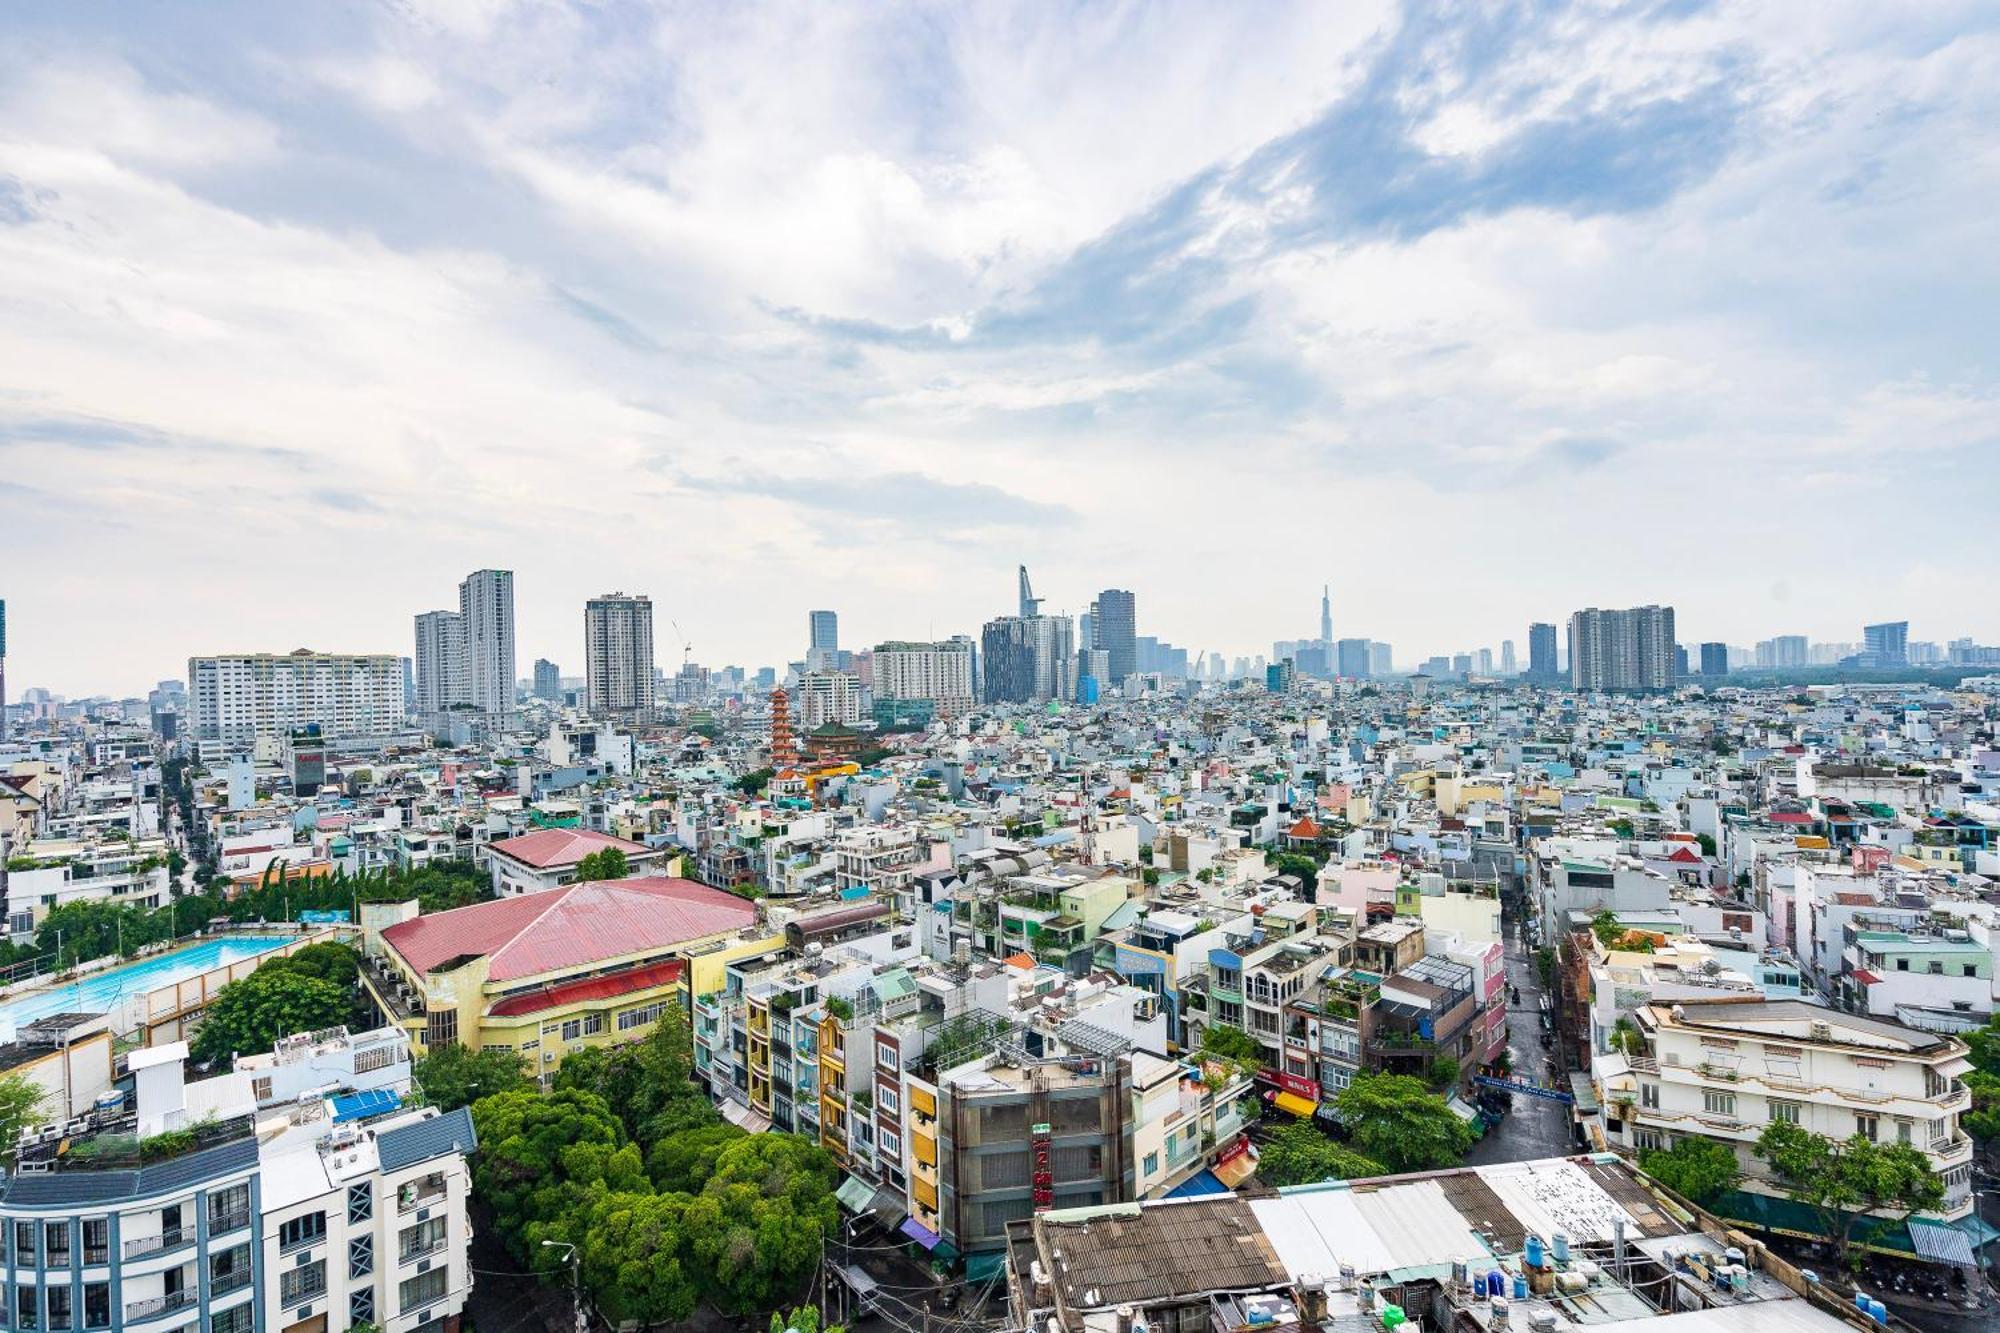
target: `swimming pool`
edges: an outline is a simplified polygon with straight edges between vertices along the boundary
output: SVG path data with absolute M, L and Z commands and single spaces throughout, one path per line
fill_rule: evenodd
M 62 985 L 36 991 L 0 1006 L 0 1036 L 52 1014 L 71 1012 L 107 1013 L 123 1001 L 295 942 L 298 936 L 244 935 L 216 939 L 105 970 Z

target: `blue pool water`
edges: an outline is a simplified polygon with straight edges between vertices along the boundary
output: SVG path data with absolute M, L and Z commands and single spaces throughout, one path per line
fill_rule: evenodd
M 96 973 L 67 984 L 37 991 L 0 1006 L 0 1033 L 57 1013 L 74 1012 L 104 1013 L 133 997 L 269 951 L 294 941 L 298 937 L 246 935 L 212 940 Z

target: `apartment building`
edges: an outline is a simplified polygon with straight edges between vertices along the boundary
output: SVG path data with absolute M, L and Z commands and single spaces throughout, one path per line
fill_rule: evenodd
M 1972 1144 L 1958 1123 L 1970 1100 L 1962 1079 L 1971 1066 L 1963 1041 L 1862 1015 L 1841 1013 L 1798 1000 L 1747 1000 L 1727 997 L 1642 1005 L 1633 1016 L 1644 1052 L 1628 1057 L 1629 1072 L 1605 1078 L 1606 1138 L 1630 1149 L 1661 1148 L 1692 1135 L 1731 1145 L 1744 1169 L 1742 1188 L 1775 1194 L 1766 1165 L 1749 1150 L 1768 1123 L 1784 1119 L 1833 1138 L 1863 1137 L 1911 1144 L 1923 1151 L 1945 1183 L 1944 1218 L 1953 1220 L 1971 1213 Z
M 290 654 L 217 655 L 188 659 L 189 735 L 197 742 L 250 743 L 262 738 L 275 739 L 315 723 L 327 737 L 387 736 L 399 729 L 404 715 L 402 660 L 391 654 L 335 654 L 300 649 Z
M 935 706 L 935 715 L 950 718 L 964 715 L 974 704 L 972 643 L 968 640 L 933 642 L 888 641 L 877 645 L 873 653 L 873 692 L 877 700 L 928 701 Z
M 652 601 L 646 596 L 613 592 L 587 601 L 585 611 L 586 687 L 588 706 L 591 712 L 650 713 L 655 703 L 655 674 Z
M 79 1122 L 32 1131 L 21 1141 L 17 1169 L 0 1182 L 0 1247 L 10 1274 L 7 1322 L 14 1329 L 187 1329 L 210 1333 L 320 1333 L 369 1322 L 393 1333 L 455 1333 L 469 1288 L 466 1156 L 476 1145 L 469 1112 L 402 1111 L 393 1097 L 307 1099 L 261 1112 L 235 1077 L 184 1082 L 184 1043 L 134 1053 L 132 1107 L 106 1102 Z M 170 1132 L 186 1140 L 178 1151 L 138 1153 L 141 1138 L 159 1146 Z

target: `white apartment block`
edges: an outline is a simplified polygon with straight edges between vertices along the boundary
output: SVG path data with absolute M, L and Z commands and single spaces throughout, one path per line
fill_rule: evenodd
M 651 712 L 655 702 L 655 682 L 652 604 L 649 597 L 613 592 L 586 602 L 586 678 L 588 705 L 592 712 Z
M 505 713 L 513 709 L 516 684 L 514 592 L 512 571 L 487 569 L 471 573 L 460 585 L 460 616 L 464 624 L 466 700 L 485 713 Z
M 1751 1147 L 1769 1122 L 1785 1119 L 1837 1140 L 1860 1134 L 1877 1141 L 1909 1143 L 1923 1151 L 1945 1183 L 1944 1218 L 1955 1219 L 1970 1213 L 1972 1144 L 1958 1123 L 1970 1100 L 1961 1078 L 1971 1067 L 1965 1045 L 1957 1039 L 1873 1018 L 1831 1011 L 1802 1001 L 1721 999 L 1645 1004 L 1633 1016 L 1647 1051 L 1628 1059 L 1629 1074 L 1606 1073 L 1607 1137 L 1632 1149 L 1665 1148 L 1689 1135 L 1731 1144 L 1744 1170 L 1743 1189 L 1778 1193 Z
M 399 729 L 405 716 L 401 659 L 392 654 L 334 654 L 301 649 L 289 654 L 253 654 L 194 657 L 188 665 L 190 726 L 195 741 L 252 742 L 261 737 L 281 737 L 296 727 L 317 723 L 328 737 L 386 735 Z
M 939 716 L 953 717 L 969 711 L 974 701 L 972 654 L 970 641 L 952 641 L 933 643 L 896 641 L 879 644 L 873 652 L 874 694 L 879 699 L 928 700 L 935 702 Z
M 807 672 L 801 678 L 792 700 L 799 730 L 806 735 L 828 723 L 854 727 L 861 719 L 862 690 L 858 677 L 842 672 Z
M 413 661 L 417 712 L 427 716 L 471 701 L 464 616 L 456 612 L 432 611 L 415 616 L 415 652 Z

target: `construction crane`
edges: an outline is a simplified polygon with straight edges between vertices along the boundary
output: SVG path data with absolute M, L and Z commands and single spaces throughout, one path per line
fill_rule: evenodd
M 670 623 L 675 633 L 676 639 L 682 641 L 683 655 L 683 668 L 687 666 L 691 659 L 692 643 L 685 640 L 685 636 L 677 622 L 670 619 Z

